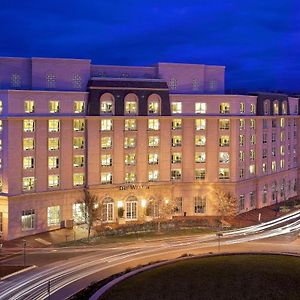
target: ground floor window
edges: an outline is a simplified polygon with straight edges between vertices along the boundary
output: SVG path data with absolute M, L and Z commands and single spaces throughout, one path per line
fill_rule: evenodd
M 181 197 L 177 197 L 175 198 L 175 202 L 174 213 L 180 214 L 181 212 L 182 214 L 183 202 L 183 198 Z
M 250 206 L 253 207 L 255 206 L 255 192 L 253 191 L 254 192 L 250 192 Z
M 240 195 L 239 200 L 239 209 L 240 211 L 245 209 L 245 195 Z
M 84 208 L 85 204 L 83 203 L 76 203 L 74 204 L 73 205 L 73 217 L 74 223 L 79 224 L 81 224 L 85 222 L 85 210 Z
M 206 211 L 206 197 L 204 197 L 198 196 L 194 198 L 194 213 L 198 214 L 199 213 L 205 213 Z
M 35 224 L 36 220 L 35 210 L 34 209 L 31 209 L 27 210 L 23 210 L 22 213 L 21 220 L 22 226 L 22 230 L 30 230 L 35 228 Z
M 155 199 L 151 198 L 150 197 L 148 204 L 146 208 L 146 213 L 145 211 L 146 216 L 149 216 L 154 218 L 159 217 L 159 205 Z
M 48 226 L 52 226 L 59 225 L 60 223 L 60 206 L 51 206 L 53 207 L 48 207 L 47 212 L 47 216 Z
M 263 192 L 263 204 L 266 204 L 267 202 L 267 185 L 264 185 Z
M 106 222 L 113 221 L 114 215 L 114 203 L 112 198 L 105 198 L 103 201 L 103 216 L 102 218 L 104 222 Z
M 136 197 L 130 197 L 126 202 L 126 218 L 129 219 L 137 219 L 137 201 Z

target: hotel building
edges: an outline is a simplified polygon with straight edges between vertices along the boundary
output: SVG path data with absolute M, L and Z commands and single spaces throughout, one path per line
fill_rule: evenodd
M 240 212 L 273 204 L 297 195 L 298 162 L 297 143 L 299 136 L 298 98 L 280 94 L 224 95 L 224 67 L 190 64 L 160 63 L 150 67 L 133 67 L 92 65 L 90 60 L 80 59 L 18 58 L 0 58 L 0 148 L 0 171 L 1 185 L 0 208 L 0 229 L 3 239 L 10 239 L 59 228 L 62 222 L 69 224 L 71 220 L 78 222 L 82 216 L 78 200 L 82 199 L 83 189 L 87 188 L 105 204 L 104 221 L 118 222 L 118 207 L 124 207 L 124 218 L 126 222 L 143 220 L 147 203 L 156 198 L 172 199 L 176 204 L 175 215 L 202 216 L 215 215 L 215 189 L 233 192 L 237 200 Z

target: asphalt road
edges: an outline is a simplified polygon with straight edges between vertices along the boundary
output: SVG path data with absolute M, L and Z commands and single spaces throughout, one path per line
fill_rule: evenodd
M 199 254 L 219 251 L 219 240 L 220 242 L 220 251 L 225 252 L 261 252 L 277 252 L 300 253 L 300 244 L 291 241 L 297 238 L 300 227 L 300 210 L 272 221 L 238 230 L 223 232 L 220 238 L 214 234 L 179 237 L 145 241 L 109 247 L 97 247 L 57 249 L 36 249 L 26 257 L 28 264 L 35 264 L 39 267 L 9 278 L 0 282 L 0 299 L 6 300 L 23 299 L 48 299 L 48 282 L 50 281 L 51 300 L 58 300 L 65 299 L 85 287 L 91 282 L 100 280 L 129 267 L 156 261 L 175 258 L 183 254 Z M 22 262 L 22 255 L 8 262 L 17 264 Z

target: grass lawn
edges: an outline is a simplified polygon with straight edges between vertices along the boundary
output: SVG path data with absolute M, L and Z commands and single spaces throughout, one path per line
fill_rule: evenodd
M 224 299 L 237 300 L 255 299 L 264 300 L 285 299 L 287 300 L 300 299 L 300 258 L 294 257 L 274 255 L 233 255 L 229 256 L 212 257 L 192 259 L 172 264 L 141 273 L 115 286 L 106 294 L 100 299 L 111 300 L 136 300 L 161 299 L 169 300 L 202 299 L 206 300 L 213 299 Z
M 20 270 L 24 269 L 24 267 L 22 266 L 0 266 L 0 278 L 13 273 Z

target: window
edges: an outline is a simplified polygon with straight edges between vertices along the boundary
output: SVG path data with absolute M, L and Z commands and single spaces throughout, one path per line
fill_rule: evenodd
M 125 175 L 125 183 L 134 183 L 136 180 L 136 174 L 133 172 L 126 172 Z
M 285 154 L 285 150 L 283 145 L 281 145 L 280 148 L 280 154 L 283 155 Z
M 251 114 L 255 114 L 256 112 L 256 105 L 251 103 L 250 106 L 250 112 Z
M 285 127 L 285 119 L 284 118 L 280 118 L 280 127 L 283 128 Z
M 137 219 L 137 198 L 133 196 L 131 197 L 129 197 L 126 201 L 126 219 L 132 220 Z
M 272 142 L 276 142 L 276 132 L 272 132 Z
M 74 76 L 73 74 L 72 82 L 73 88 L 78 89 L 80 89 L 82 86 L 82 80 L 80 75 L 79 74 L 75 74 Z
M 55 169 L 59 168 L 59 160 L 58 156 L 49 156 L 48 159 L 48 168 L 51 169 Z
M 270 113 L 270 101 L 269 100 L 265 100 L 264 103 L 264 115 L 269 115 Z
M 59 101 L 55 100 L 51 100 L 50 102 L 49 100 L 49 112 L 52 113 L 58 113 L 60 108 L 59 105 Z
M 272 161 L 271 168 L 274 173 L 276 170 L 276 161 Z
M 285 141 L 285 133 L 283 130 L 280 134 L 280 141 L 283 142 Z
M 198 114 L 205 114 L 207 110 L 207 104 L 202 102 L 196 102 L 195 105 L 195 113 Z
M 137 107 L 137 103 L 136 96 L 129 96 L 130 94 L 126 96 L 125 101 L 125 114 L 128 115 L 136 115 L 138 111 Z
M 124 130 L 127 131 L 132 131 L 137 130 L 137 124 L 136 119 L 125 119 L 124 126 Z
M 244 151 L 240 150 L 239 153 L 239 158 L 240 162 L 243 162 L 244 160 Z
M 195 163 L 205 163 L 206 159 L 206 155 L 205 152 L 196 152 L 195 155 Z
M 240 195 L 239 198 L 239 209 L 240 211 L 245 209 L 245 195 Z
M 255 175 L 255 165 L 253 164 L 249 166 L 249 171 L 250 175 Z
M 274 115 L 278 115 L 279 113 L 279 106 L 278 101 L 274 101 L 273 104 L 273 113 Z
M 230 143 L 229 136 L 221 136 L 219 140 L 219 146 L 222 147 L 228 147 Z
M 174 114 L 181 114 L 182 112 L 182 103 L 180 102 L 172 102 L 171 105 L 171 113 Z
M 157 170 L 150 170 L 148 173 L 148 180 L 149 182 L 153 182 L 158 181 L 159 177 L 159 171 Z
M 242 167 L 239 171 L 239 178 L 243 178 L 244 176 L 244 170 Z
M 277 126 L 276 119 L 272 119 L 272 128 L 276 128 Z
M 267 165 L 268 164 L 264 163 L 262 165 L 262 172 L 265 173 L 267 172 Z
M 84 149 L 84 144 L 85 142 L 84 137 L 74 137 L 73 140 L 73 149 Z
M 181 163 L 182 159 L 182 153 L 179 152 L 175 152 L 171 154 L 171 163 Z
M 15 73 L 11 75 L 10 82 L 12 88 L 17 88 L 21 87 L 21 76 L 18 74 Z
M 181 178 L 181 169 L 175 169 L 171 170 L 171 180 L 180 180 Z
M 48 120 L 48 131 L 51 132 L 59 132 L 60 128 L 60 121 L 55 119 L 52 119 Z
M 205 178 L 205 176 L 206 172 L 204 168 L 200 169 L 195 169 L 195 179 L 198 180 L 204 180 Z
M 74 113 L 83 113 L 84 111 L 85 106 L 84 103 L 85 105 L 84 101 L 74 101 Z
M 195 130 L 205 130 L 206 128 L 206 119 L 196 119 L 195 122 Z
M 268 120 L 267 119 L 263 119 L 263 129 L 267 129 L 268 127 Z
M 108 136 L 104 136 L 106 137 L 101 137 L 101 149 L 111 149 L 112 147 L 112 137 Z
M 148 155 L 148 163 L 149 165 L 153 165 L 158 164 L 158 161 L 159 157 L 157 153 L 151 153 L 149 154 Z
M 25 100 L 24 103 L 24 107 L 25 113 L 33 113 L 35 110 L 35 104 L 33 100 Z
M 255 159 L 256 154 L 255 156 L 255 150 L 251 149 L 250 150 L 250 160 L 255 160 Z
M 105 154 L 101 155 L 101 166 L 112 166 L 112 158 L 111 154 Z
M 24 138 L 23 141 L 23 150 L 27 151 L 28 150 L 33 150 L 34 148 L 34 138 Z
M 35 228 L 35 222 L 36 218 L 35 211 L 34 209 L 30 209 L 28 210 L 23 210 L 22 212 L 21 221 L 22 229 L 23 231 L 27 230 L 31 230 Z
M 196 135 L 195 138 L 195 146 L 205 146 L 206 142 L 206 137 L 203 135 Z
M 157 147 L 159 146 L 159 136 L 149 136 L 148 139 L 148 146 L 150 147 L 154 147 L 152 148 Z
M 125 165 L 135 165 L 136 163 L 136 155 L 134 154 L 126 154 L 125 157 Z
M 114 219 L 114 202 L 112 198 L 111 198 L 108 197 L 103 200 L 103 205 L 102 220 L 105 222 L 113 221 Z
M 208 87 L 209 91 L 216 91 L 217 89 L 217 81 L 215 80 L 212 80 L 208 81 Z
M 3 112 L 3 103 L 1 99 L 0 101 L 0 114 L 4 113 Z M 0 231 L 1 233 L 1 228 Z M 1 225 L 0 224 L 0 226 L 1 226 Z
M 82 173 L 74 173 L 73 176 L 73 186 L 83 186 L 84 184 L 84 174 Z
M 152 95 L 151 95 L 148 100 L 148 115 L 155 115 L 160 114 L 160 98 L 158 96 Z
M 244 135 L 239 135 L 239 145 L 242 146 L 244 145 Z
M 285 160 L 283 159 L 280 160 L 280 165 L 281 169 L 284 169 L 285 164 Z
M 59 175 L 49 175 L 48 178 L 48 187 L 51 188 L 59 187 Z
M 149 119 L 148 122 L 148 130 L 159 130 L 160 126 L 159 121 L 159 119 Z
M 47 74 L 46 75 L 46 87 L 52 89 L 50 88 L 55 88 L 56 86 L 56 78 L 55 74 L 51 73 Z
M 244 102 L 240 102 L 240 113 L 245 113 L 245 103 Z
M 219 129 L 224 130 L 229 130 L 230 128 L 230 120 L 228 119 L 220 119 L 219 122 Z
M 28 157 L 23 157 L 23 169 L 33 169 L 34 167 L 34 158 L 31 156 L 26 156 Z
M 268 150 L 265 148 L 263 148 L 262 151 L 262 158 L 267 158 Z
M 48 226 L 55 226 L 60 225 L 60 206 L 52 206 L 47 208 L 47 220 Z
M 111 131 L 113 128 L 113 121 L 110 119 L 102 119 L 101 122 L 101 131 Z
M 194 198 L 194 213 L 197 214 L 202 213 L 206 213 L 206 197 L 204 197 L 198 196 Z
M 173 136 L 172 139 L 172 147 L 180 147 L 182 144 L 182 136 Z
M 229 179 L 229 169 L 227 168 L 219 168 L 219 179 Z
M 288 102 L 284 101 L 282 103 L 282 114 L 286 115 L 287 113 L 287 103 Z
M 255 124 L 256 126 L 255 122 L 256 123 L 254 119 L 250 119 L 250 129 L 255 129 Z
M 266 184 L 265 184 L 263 188 L 263 199 L 262 200 L 263 204 L 266 204 L 267 202 L 267 196 L 268 188 Z
M 174 203 L 175 201 L 174 209 L 173 209 L 175 214 L 179 214 L 182 213 L 183 205 L 183 198 L 181 197 L 176 197 Z
M 194 78 L 192 81 L 192 90 L 195 91 L 199 90 L 200 85 L 199 80 Z
M 101 184 L 112 184 L 112 173 L 110 172 L 101 172 Z
M 84 165 L 84 155 L 74 155 L 73 158 L 73 167 L 77 168 L 78 167 L 83 167 Z
M 54 150 L 58 150 L 59 148 L 59 138 L 48 138 L 48 150 L 50 151 Z
M 172 90 L 176 90 L 177 88 L 177 79 L 175 78 L 171 78 L 169 81 L 169 89 Z
M 100 114 L 105 115 L 109 114 L 113 114 L 113 109 L 114 99 L 113 95 L 106 93 L 102 95 L 100 99 Z
M 26 132 L 34 132 L 35 128 L 35 124 L 34 120 L 25 119 L 23 122 L 23 131 Z
M 250 141 L 251 145 L 255 145 L 256 143 L 256 138 L 255 134 L 251 134 L 253 135 L 250 135 Z
M 239 128 L 241 129 L 245 129 L 245 120 L 243 119 L 239 119 Z
M 74 119 L 73 122 L 73 130 L 79 132 L 80 132 L 84 131 L 85 127 L 85 120 L 83 119 Z
M 263 133 L 262 137 L 262 141 L 265 145 L 267 142 L 267 137 L 268 137 L 267 133 Z
M 124 140 L 124 148 L 126 149 L 131 148 L 135 148 L 136 144 L 136 138 L 134 137 L 125 137 Z
M 222 114 L 226 114 L 230 113 L 230 104 L 228 103 L 221 103 L 220 106 L 220 113 Z
M 35 178 L 33 177 L 23 177 L 23 191 L 30 191 L 34 190 L 35 186 Z
M 219 152 L 219 163 L 227 163 L 225 164 L 229 163 L 229 153 L 227 152 Z
M 182 119 L 172 119 L 172 129 L 174 130 L 181 129 L 182 127 Z

